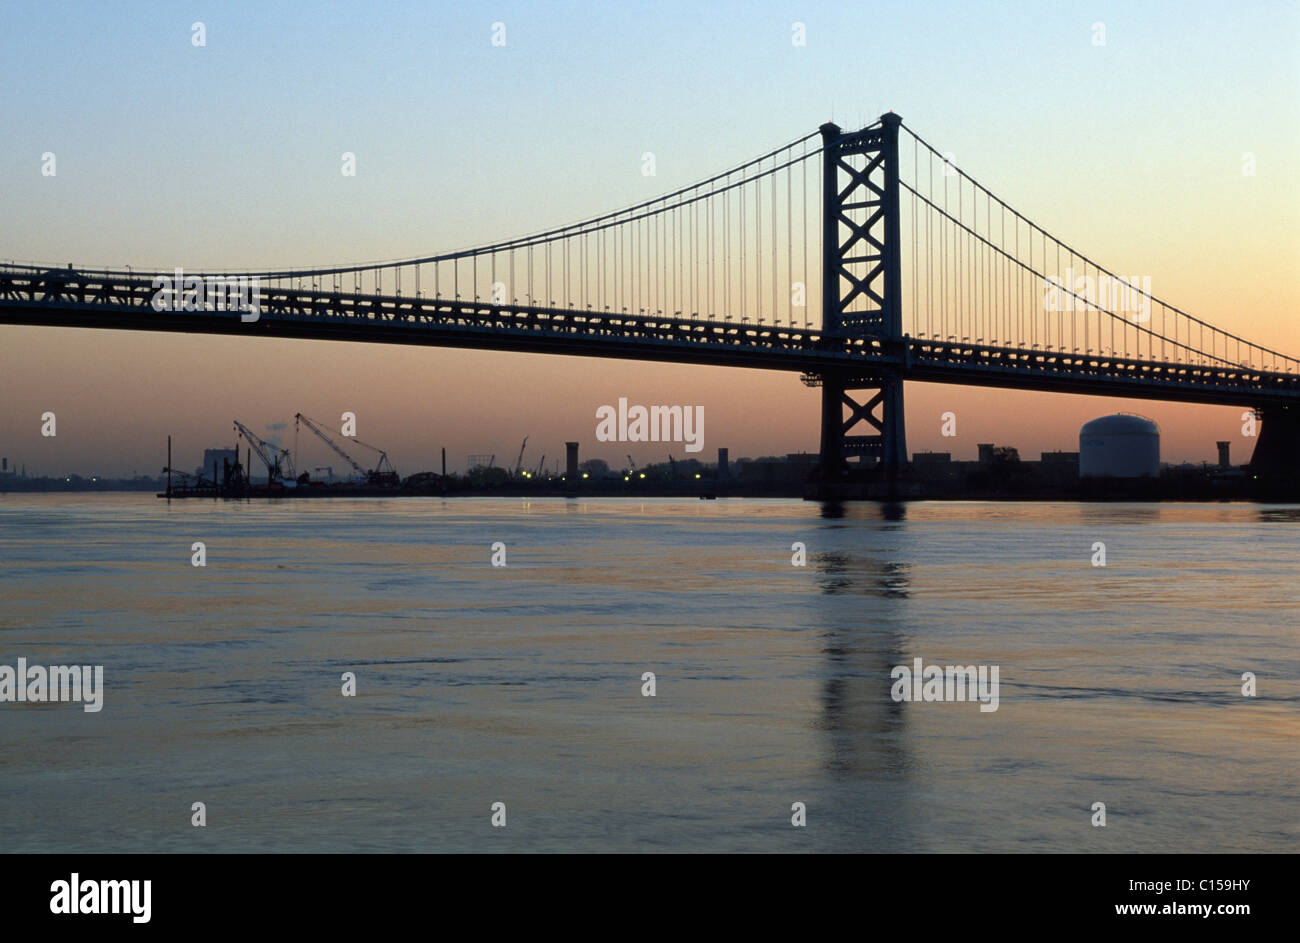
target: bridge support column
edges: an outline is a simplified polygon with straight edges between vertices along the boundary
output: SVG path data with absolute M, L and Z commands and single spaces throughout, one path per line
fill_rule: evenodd
M 1261 421 L 1261 428 L 1248 469 L 1257 495 L 1292 500 L 1300 498 L 1300 408 L 1282 405 L 1265 407 L 1257 411 Z
M 843 482 L 846 471 L 875 471 L 883 481 L 894 482 L 907 462 L 902 376 L 896 373 L 870 379 L 849 379 L 839 373 L 822 374 L 821 460 L 823 484 Z M 851 394 L 860 391 L 873 392 L 864 402 Z M 858 428 L 863 423 L 870 431 Z M 857 463 L 849 463 L 854 456 Z
M 903 382 L 901 374 L 895 374 L 884 379 L 879 395 L 881 402 L 881 419 L 878 425 L 874 419 L 869 420 L 878 429 L 881 440 L 881 460 L 886 480 L 892 482 L 897 480 L 899 471 L 908 464 L 905 433 Z
M 821 376 L 822 398 L 821 417 L 820 455 L 822 482 L 826 485 L 837 483 L 843 479 L 845 448 L 845 432 L 843 420 L 843 406 L 846 398 L 845 379 L 839 372 L 827 372 Z

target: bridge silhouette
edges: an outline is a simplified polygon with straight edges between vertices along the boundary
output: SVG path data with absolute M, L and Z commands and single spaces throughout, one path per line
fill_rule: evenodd
M 784 370 L 821 389 L 821 476 L 828 494 L 847 477 L 895 480 L 907 461 L 903 398 L 905 380 L 1240 406 L 1253 409 L 1263 422 L 1250 467 L 1255 473 L 1292 478 L 1300 466 L 1300 361 L 1203 321 L 1150 294 L 1148 280 L 1116 274 L 1045 231 L 981 185 L 891 114 L 850 133 L 833 124 L 706 180 L 617 211 L 511 240 L 420 258 L 285 270 L 201 271 L 110 269 L 11 262 L 0 266 L 0 323 L 429 345 Z M 239 278 L 256 281 L 257 310 L 250 314 L 237 306 Z

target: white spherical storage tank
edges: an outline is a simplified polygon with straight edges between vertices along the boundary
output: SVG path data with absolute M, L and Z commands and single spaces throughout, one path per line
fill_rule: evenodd
M 1134 478 L 1159 475 L 1159 430 L 1155 423 L 1145 418 L 1129 414 L 1116 414 L 1093 419 L 1081 428 L 1079 438 L 1079 477 L 1108 476 L 1118 478 Z

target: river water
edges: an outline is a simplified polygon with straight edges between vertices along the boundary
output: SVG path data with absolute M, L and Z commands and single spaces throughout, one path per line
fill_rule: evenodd
M 104 665 L 103 710 L 92 714 L 77 704 L 0 703 L 0 849 L 7 851 L 460 851 L 1281 852 L 1300 845 L 1300 507 L 1240 504 L 857 503 L 836 510 L 797 500 L 374 499 L 271 502 L 162 501 L 147 495 L 0 495 L 0 665 Z M 891 668 L 924 664 L 998 667 L 998 709 L 970 701 L 894 701 Z M 192 566 L 193 542 L 205 543 L 206 567 Z M 206 827 L 192 826 L 193 803 L 205 803 Z M 356 696 L 342 696 L 344 672 L 356 675 Z M 1255 673 L 1257 695 L 1243 696 L 1243 673 Z M 504 803 L 506 827 L 493 827 L 493 803 Z M 505 566 L 492 566 L 493 543 L 504 543 Z M 792 826 L 793 803 L 803 803 L 806 826 Z M 655 697 L 643 696 L 644 673 L 654 673 Z

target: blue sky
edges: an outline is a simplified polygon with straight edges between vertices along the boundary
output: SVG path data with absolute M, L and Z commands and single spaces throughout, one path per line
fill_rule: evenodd
M 148 262 L 181 248 L 211 264 L 295 263 L 419 254 L 598 212 L 647 195 L 638 160 L 646 149 L 657 153 L 657 190 L 685 183 L 807 132 L 829 116 L 848 128 L 892 109 L 976 176 L 1003 191 L 1024 184 L 1016 202 L 1065 224 L 1086 191 L 1118 185 L 1110 198 L 1132 200 L 1120 172 L 1160 167 L 1174 179 L 1221 151 L 1234 159 L 1242 149 L 1295 166 L 1295 110 L 1300 91 L 1297 3 L 1252 4 L 1228 14 L 1217 4 L 712 4 L 358 4 L 8 4 L 3 38 L 3 189 L 11 213 L 0 252 L 75 253 L 86 262 Z M 58 155 L 62 177 L 54 212 L 27 172 L 47 150 Z M 201 237 L 179 225 L 178 206 L 208 217 Z M 358 154 L 359 176 L 345 182 L 337 170 L 344 150 Z M 807 24 L 807 47 L 792 46 L 792 22 Z M 207 46 L 190 45 L 193 21 L 206 24 Z M 506 26 L 505 47 L 489 42 L 494 21 Z M 1095 22 L 1104 23 L 1106 46 L 1092 45 Z M 52 231 L 44 238 L 29 225 L 44 216 Z M 1196 148 L 1186 148 L 1188 128 L 1202 129 Z

